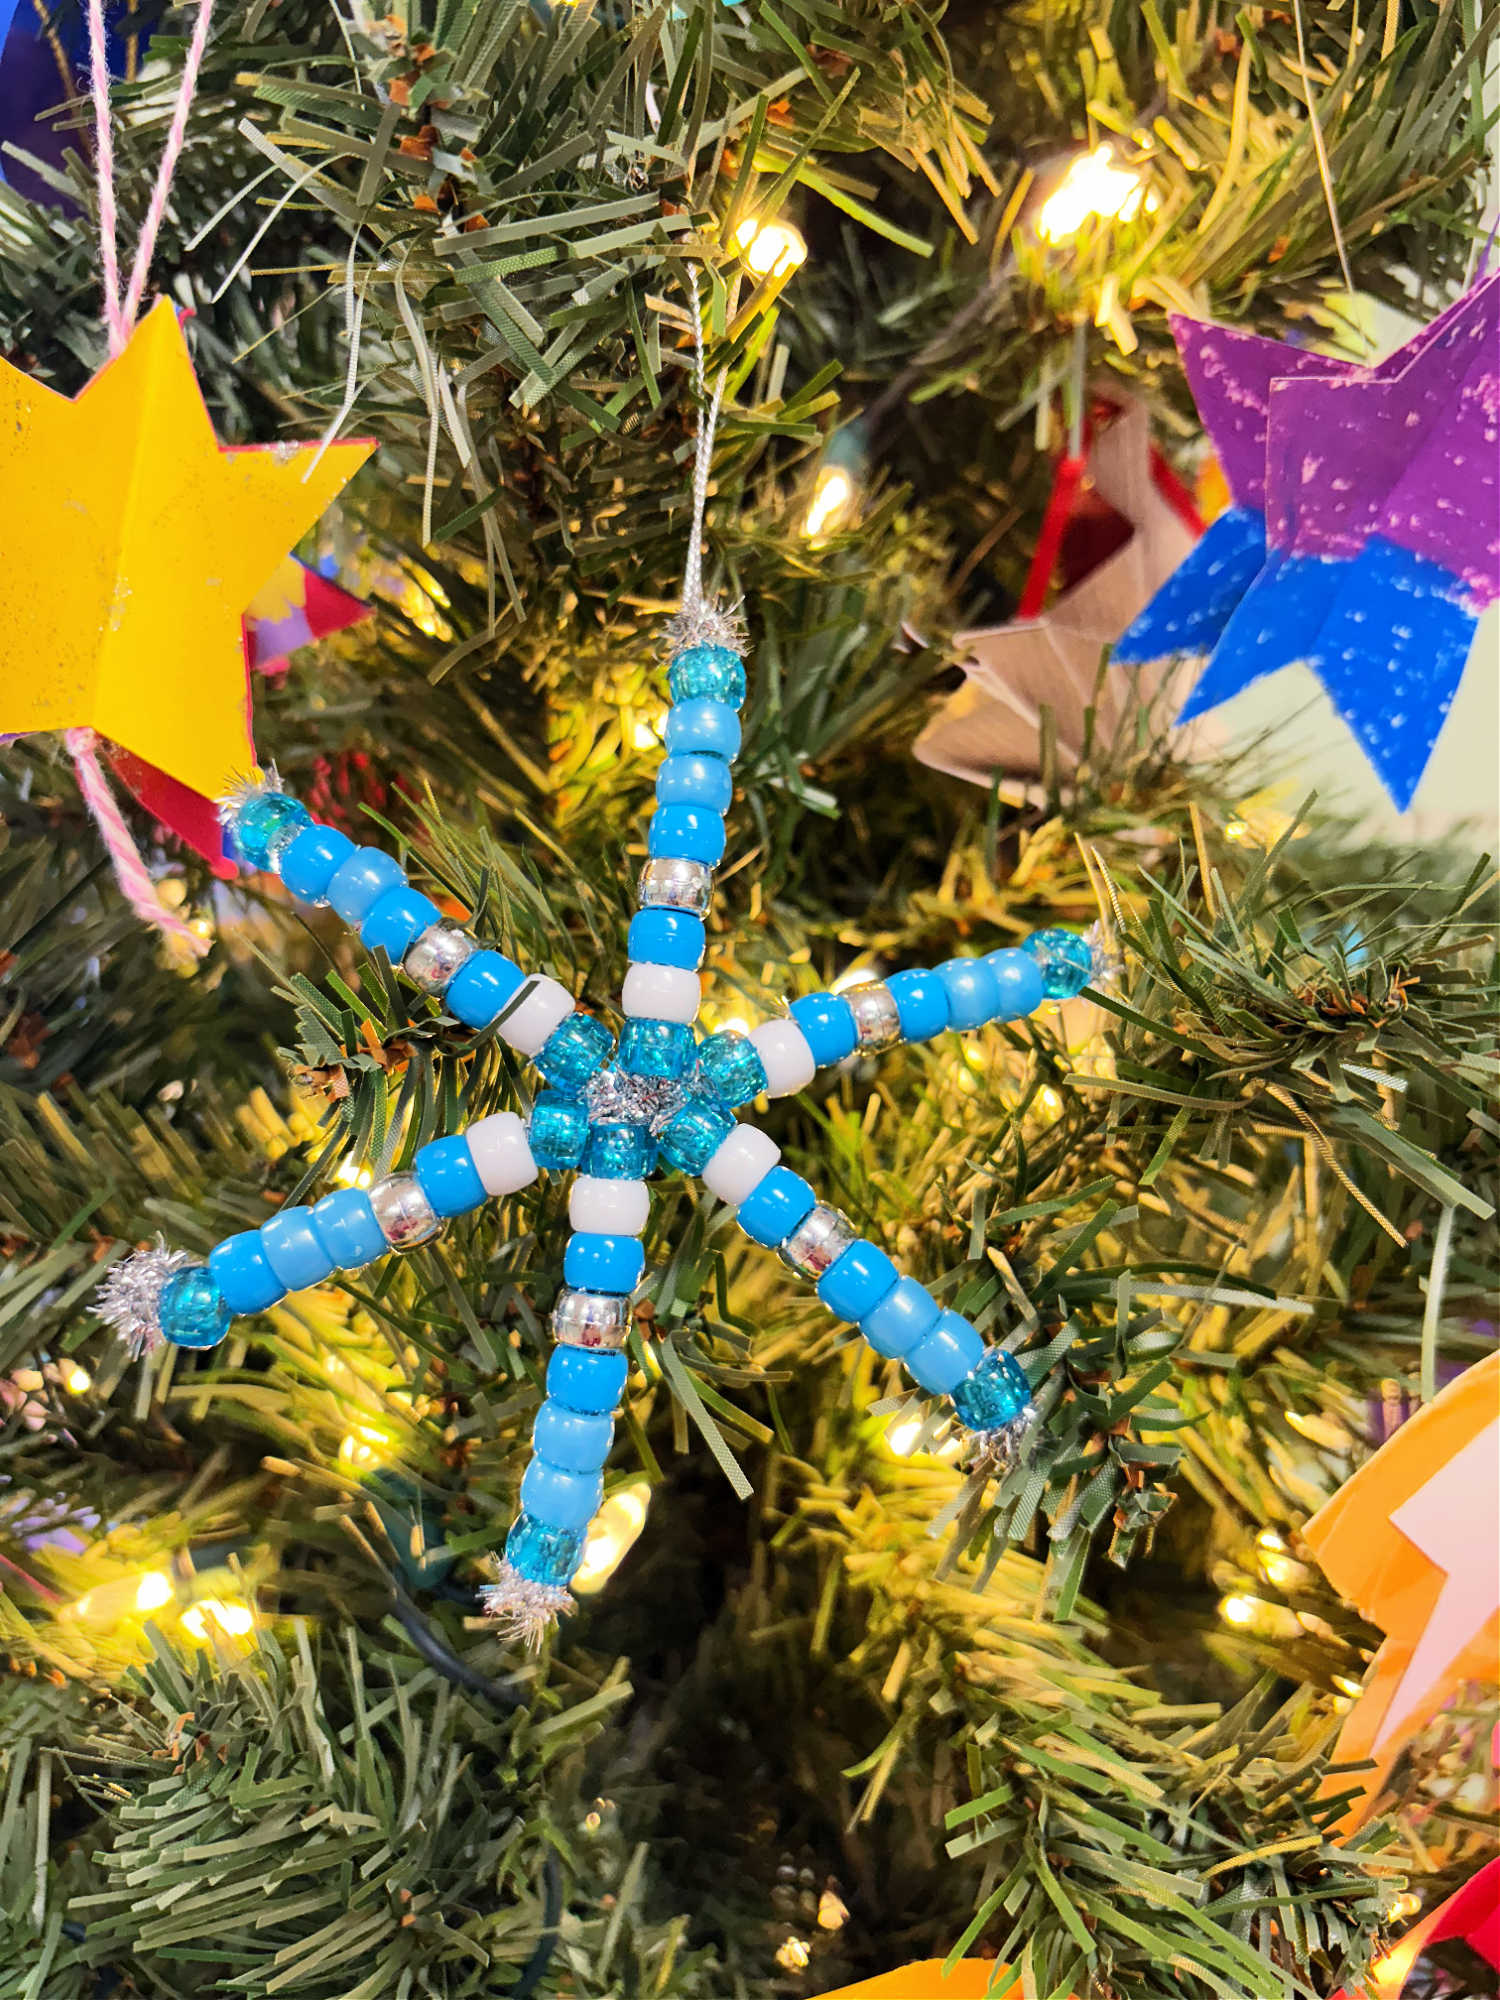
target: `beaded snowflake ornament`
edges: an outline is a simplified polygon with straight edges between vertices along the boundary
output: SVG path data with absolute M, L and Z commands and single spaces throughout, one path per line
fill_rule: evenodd
M 246 867 L 274 872 L 296 900 L 333 909 L 459 1023 L 498 1036 L 534 1065 L 541 1081 L 526 1118 L 504 1110 L 418 1148 L 409 1171 L 330 1193 L 219 1243 L 203 1266 L 162 1245 L 117 1264 L 101 1291 L 100 1308 L 138 1352 L 163 1340 L 203 1348 L 222 1339 L 234 1316 L 262 1312 L 287 1294 L 432 1239 L 448 1219 L 527 1186 L 542 1172 L 571 1172 L 569 1237 L 551 1323 L 554 1341 L 516 1519 L 483 1597 L 485 1610 L 529 1642 L 574 1605 L 568 1589 L 597 1508 L 626 1373 L 633 1300 L 643 1278 L 651 1177 L 663 1168 L 700 1177 L 751 1239 L 773 1251 L 883 1357 L 898 1358 L 920 1389 L 947 1398 L 980 1464 L 1004 1467 L 1035 1417 L 1028 1379 L 1016 1359 L 906 1275 L 781 1160 L 777 1144 L 738 1112 L 753 1100 L 802 1091 L 821 1068 L 950 1030 L 970 1031 L 1079 993 L 1096 973 L 1095 947 L 1072 932 L 1045 929 L 1013 948 L 800 998 L 750 1032 L 695 1033 L 714 868 L 723 855 L 746 682 L 738 625 L 702 599 L 701 532 L 717 397 L 698 440 L 694 517 L 682 606 L 667 635 L 669 709 L 621 1000 L 619 1037 L 554 979 L 524 970 L 444 917 L 389 855 L 319 823 L 271 778 L 242 786 L 222 807 L 234 850 Z

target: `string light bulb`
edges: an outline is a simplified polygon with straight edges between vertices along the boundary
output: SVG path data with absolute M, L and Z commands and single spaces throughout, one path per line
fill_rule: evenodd
M 580 1565 L 570 1582 L 573 1591 L 588 1594 L 601 1590 L 642 1532 L 649 1510 L 651 1487 L 648 1481 L 640 1479 L 618 1489 L 607 1498 L 592 1522 Z
M 147 1614 L 160 1609 L 171 1601 L 175 1593 L 169 1575 L 163 1571 L 153 1571 L 146 1574 L 140 1579 L 135 1593 L 134 1606 L 137 1613 Z
M 210 1619 L 227 1636 L 242 1638 L 248 1636 L 254 1628 L 255 1618 L 252 1607 L 242 1600 L 207 1597 L 201 1600 L 184 1612 L 181 1623 L 186 1631 L 201 1643 L 207 1643 Z
M 775 1954 L 776 1963 L 785 1971 L 795 1973 L 805 1970 L 810 1962 L 811 1951 L 807 1942 L 799 1936 L 789 1936 Z
M 373 1175 L 369 1167 L 362 1163 L 357 1154 L 350 1153 L 342 1159 L 335 1170 L 333 1178 L 340 1186 L 367 1188 L 373 1183 Z
M 389 1455 L 391 1442 L 386 1433 L 377 1426 L 367 1423 L 356 1423 L 343 1438 L 338 1449 L 338 1460 L 353 1470 L 363 1472 L 378 1464 L 382 1458 Z
M 1149 210 L 1158 204 L 1137 172 L 1117 165 L 1110 145 L 1102 144 L 1089 153 L 1076 156 L 1038 210 L 1034 226 L 1036 235 L 1048 243 L 1059 243 L 1077 235 L 1089 219 L 1132 220 L 1144 206 Z
M 844 523 L 852 509 L 856 493 L 855 483 L 850 473 L 840 466 L 825 464 L 818 473 L 811 501 L 801 530 L 807 539 L 816 540 Z
M 806 261 L 807 243 L 795 226 L 779 221 L 762 221 L 754 217 L 743 220 L 735 231 L 734 243 L 748 269 L 759 277 L 780 277 L 788 275 Z
M 1219 1615 L 1228 1625 L 1243 1629 L 1254 1625 L 1261 1608 L 1260 1600 L 1243 1593 L 1232 1593 L 1220 1599 Z
M 962 1452 L 961 1440 L 955 1435 L 950 1435 L 939 1443 L 930 1443 L 922 1453 L 917 1452 L 917 1444 L 925 1425 L 925 1419 L 919 1415 L 901 1417 L 887 1428 L 885 1442 L 892 1455 L 903 1457 L 929 1456 L 948 1461 L 956 1461 Z
M 90 1387 L 93 1379 L 89 1371 L 79 1363 L 70 1363 L 65 1369 L 63 1376 L 64 1387 L 74 1396 L 82 1396 Z

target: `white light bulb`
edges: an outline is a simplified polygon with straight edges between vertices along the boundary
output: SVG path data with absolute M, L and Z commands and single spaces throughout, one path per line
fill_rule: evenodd
M 802 531 L 807 539 L 815 539 L 842 523 L 854 500 L 856 491 L 855 484 L 849 473 L 840 466 L 825 465 L 819 471 Z
M 1034 232 L 1046 242 L 1057 243 L 1076 235 L 1091 217 L 1130 221 L 1140 210 L 1148 195 L 1138 173 L 1115 165 L 1111 148 L 1105 143 L 1087 154 L 1076 157 L 1038 210 Z
M 734 242 L 747 266 L 756 276 L 780 276 L 790 273 L 803 263 L 807 255 L 807 245 L 800 232 L 791 225 L 777 221 L 764 222 L 748 217 L 736 230 Z

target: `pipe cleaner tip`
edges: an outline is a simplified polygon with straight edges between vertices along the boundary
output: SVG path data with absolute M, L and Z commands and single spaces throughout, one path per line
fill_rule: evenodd
M 668 658 L 692 646 L 709 645 L 724 647 L 743 657 L 748 649 L 747 628 L 739 604 L 723 607 L 702 600 L 695 602 L 685 601 L 679 611 L 666 621 L 662 635 L 663 651 Z
M 965 1442 L 964 1460 L 968 1470 L 1001 1479 L 1027 1456 L 1032 1435 L 1039 1416 L 1034 1405 L 1028 1405 L 1023 1411 L 1006 1423 L 984 1430 L 969 1432 Z
M 155 1247 L 133 1253 L 113 1266 L 96 1292 L 96 1312 L 117 1331 L 133 1358 L 154 1352 L 164 1343 L 160 1317 L 160 1297 L 170 1278 L 193 1261 L 184 1251 L 169 1250 L 160 1236 Z
M 525 1576 L 502 1557 L 495 1564 L 494 1581 L 482 1587 L 479 1596 L 484 1615 L 495 1620 L 502 1637 L 523 1644 L 528 1651 L 536 1652 L 558 1619 L 575 1611 L 575 1601 L 565 1586 L 542 1583 Z
M 282 783 L 276 765 L 272 763 L 243 775 L 236 775 L 229 786 L 216 802 L 217 818 L 222 825 L 233 826 L 252 800 L 282 790 Z

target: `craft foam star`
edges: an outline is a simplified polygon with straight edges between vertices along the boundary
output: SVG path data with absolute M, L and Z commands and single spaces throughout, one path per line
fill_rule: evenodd
M 213 798 L 253 763 L 247 711 L 243 615 L 291 548 L 370 454 L 369 441 L 225 448 L 216 440 L 175 310 L 164 300 L 139 324 L 126 347 L 71 400 L 0 361 L 0 510 L 6 522 L 6 558 L 0 580 L 0 728 L 15 733 L 89 725 L 191 790 Z
M 1410 804 L 1454 699 L 1470 650 L 1478 613 L 1500 593 L 1500 283 L 1500 272 L 1484 279 L 1383 363 L 1364 370 L 1225 328 L 1173 321 L 1203 420 L 1229 476 L 1235 505 L 1123 636 L 1115 657 L 1131 664 L 1175 654 L 1210 654 L 1206 668 L 1183 710 L 1185 720 L 1233 696 L 1262 676 L 1300 660 L 1316 673 L 1399 808 Z
M 1100 657 L 1193 550 L 1195 538 L 1177 507 L 1163 494 L 1154 471 L 1147 408 L 1131 401 L 1098 435 L 1089 454 L 1089 472 L 1099 496 L 1131 526 L 1130 538 L 1038 617 L 956 634 L 956 644 L 967 649 L 965 684 L 952 695 L 913 745 L 919 762 L 986 786 L 995 775 L 1031 780 L 1040 770 L 1041 707 L 1051 710 L 1059 755 L 1071 766 L 1082 756 L 1089 710 L 1106 733 L 1116 726 L 1135 695 L 1127 678 L 1109 671 L 1099 686 Z
M 1409 1737 L 1467 1680 L 1497 1681 L 1500 1639 L 1500 1355 L 1492 1355 L 1468 1370 L 1399 1430 L 1309 1523 L 1303 1536 L 1335 1588 L 1387 1634 L 1365 1689 L 1347 1718 L 1334 1754 L 1339 1764 L 1373 1761 L 1351 1812 L 1362 1815 Z

